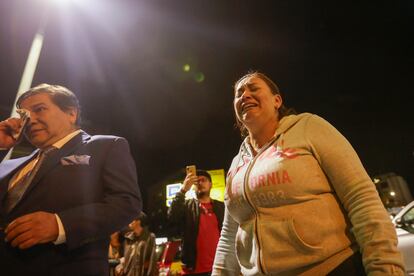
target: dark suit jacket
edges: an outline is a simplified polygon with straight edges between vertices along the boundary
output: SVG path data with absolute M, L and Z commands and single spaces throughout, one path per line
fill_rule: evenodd
M 0 164 L 0 222 L 3 226 L 20 216 L 37 211 L 57 213 L 63 224 L 66 234 L 66 243 L 57 246 L 52 243 L 37 245 L 29 249 L 23 250 L 13 248 L 4 241 L 4 231 L 0 232 L 0 274 L 12 275 L 108 275 L 108 257 L 109 235 L 127 225 L 138 213 L 141 209 L 141 196 L 138 188 L 135 164 L 130 154 L 128 142 L 123 138 L 112 136 L 90 136 L 83 131 L 58 150 L 53 152 L 42 165 L 19 203 L 7 214 L 4 209 L 4 205 L 9 180 L 19 169 L 33 158 L 37 151 L 26 157 L 5 161 Z M 62 165 L 62 158 L 73 155 L 90 155 L 89 164 L 76 163 L 71 165 Z

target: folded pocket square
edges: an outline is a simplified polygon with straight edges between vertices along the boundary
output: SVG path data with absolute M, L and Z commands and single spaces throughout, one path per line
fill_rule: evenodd
M 68 156 L 61 158 L 61 164 L 64 165 L 89 165 L 90 156 L 88 155 L 70 155 L 72 156 Z

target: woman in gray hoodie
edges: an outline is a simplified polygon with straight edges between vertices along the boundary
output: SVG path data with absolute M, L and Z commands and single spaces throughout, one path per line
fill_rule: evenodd
M 234 89 L 234 108 L 237 122 L 245 139 L 228 172 L 225 199 L 226 211 L 212 275 L 308 275 L 404 275 L 404 266 L 401 256 L 397 249 L 397 239 L 394 228 L 373 184 L 352 146 L 333 126 L 320 117 L 309 113 L 295 114 L 283 105 L 282 97 L 276 84 L 264 74 L 256 72 L 245 75 L 236 83 Z

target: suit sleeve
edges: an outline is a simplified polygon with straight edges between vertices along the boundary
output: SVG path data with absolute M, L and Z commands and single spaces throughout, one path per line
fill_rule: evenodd
M 58 213 L 64 226 L 66 234 L 66 243 L 69 249 L 73 249 L 93 241 L 101 239 L 105 239 L 112 233 L 127 225 L 142 209 L 142 202 L 137 180 L 135 163 L 130 153 L 128 142 L 124 138 L 116 137 L 111 143 L 104 161 L 100 179 L 102 188 L 99 190 L 102 195 L 100 201 L 94 202 L 68 209 Z
M 394 227 L 379 197 L 375 187 L 369 176 L 363 166 L 356 152 L 350 144 L 333 126 L 323 119 L 314 115 L 307 121 L 306 134 L 309 144 L 314 155 L 333 186 L 353 226 L 353 232 L 362 251 L 363 261 L 367 274 L 372 275 L 403 275 L 404 267 L 401 256 L 397 248 L 397 239 Z

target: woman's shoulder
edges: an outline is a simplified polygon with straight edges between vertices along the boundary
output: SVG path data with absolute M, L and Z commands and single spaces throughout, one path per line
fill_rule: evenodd
M 309 112 L 303 112 L 301 113 L 300 113 L 288 115 L 282 118 L 294 118 L 298 120 L 299 119 L 308 119 L 312 117 L 321 117 L 317 115 L 317 114 Z
M 304 113 L 301 113 L 293 115 L 290 115 L 287 117 L 294 116 L 296 117 L 292 117 L 299 121 L 314 122 L 325 123 L 329 122 L 326 119 L 319 115 L 314 113 L 306 112 L 302 112 Z
M 279 128 L 276 132 L 282 133 L 292 129 L 296 130 L 301 129 L 307 132 L 311 131 L 311 132 L 320 130 L 325 129 L 333 128 L 332 124 L 322 117 L 313 113 L 305 112 L 293 115 L 289 115 L 281 119 Z

